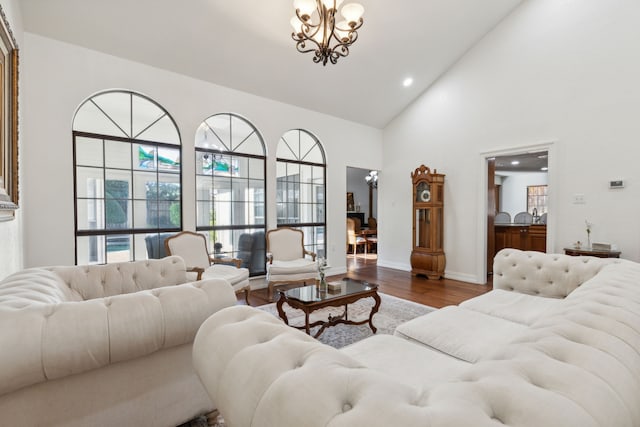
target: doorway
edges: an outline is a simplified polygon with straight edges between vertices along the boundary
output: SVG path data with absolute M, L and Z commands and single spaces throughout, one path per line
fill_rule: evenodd
M 487 255 L 481 267 L 486 272 L 479 277 L 488 278 L 492 273 L 494 254 L 505 247 L 548 252 L 553 250 L 553 232 L 549 227 L 553 227 L 553 194 L 549 189 L 553 187 L 554 177 L 553 172 L 554 142 L 537 145 L 482 153 L 481 158 L 487 179 L 482 189 L 483 203 L 486 208 L 486 219 L 481 226 L 486 239 L 482 240 L 482 251 Z
M 377 264 L 377 249 L 378 245 L 377 226 L 377 196 L 378 176 L 376 170 L 353 167 L 347 167 L 347 210 L 346 214 L 347 230 L 346 241 L 347 269 L 351 270 L 365 264 Z

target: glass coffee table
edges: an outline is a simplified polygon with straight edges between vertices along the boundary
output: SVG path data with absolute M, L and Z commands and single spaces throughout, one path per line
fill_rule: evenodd
M 289 322 L 283 306 L 286 302 L 292 308 L 303 310 L 305 317 L 304 326 L 292 326 L 305 331 L 310 335 L 310 329 L 317 326 L 322 326 L 315 334 L 313 338 L 318 338 L 326 328 L 339 324 L 358 325 L 368 323 L 374 334 L 377 330 L 372 321 L 374 314 L 378 311 L 381 301 L 377 291 L 378 286 L 367 282 L 345 278 L 341 282 L 339 287 L 335 289 L 324 289 L 325 285 L 312 285 L 279 291 L 280 295 L 276 306 L 279 315 L 288 326 Z M 375 303 L 371 310 L 369 318 L 359 321 L 352 321 L 348 319 L 347 305 L 368 297 L 372 297 Z M 309 322 L 310 313 L 317 310 L 328 307 L 339 307 L 344 305 L 344 311 L 341 315 L 335 316 L 329 315 L 327 321 L 320 320 L 312 323 Z

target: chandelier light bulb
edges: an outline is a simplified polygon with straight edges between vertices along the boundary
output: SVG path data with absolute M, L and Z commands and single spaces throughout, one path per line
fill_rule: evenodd
M 322 2 L 327 9 L 333 9 L 334 7 L 334 0 L 322 0 Z M 335 0 L 335 10 L 337 10 L 340 6 L 342 4 L 343 0 Z
M 302 23 L 298 17 L 296 16 L 295 16 L 291 18 L 290 23 L 293 28 L 295 34 L 299 34 L 302 33 Z
M 347 42 L 349 39 L 349 35 L 350 29 L 349 25 L 346 21 L 342 21 L 338 23 L 337 23 L 334 31 L 339 40 L 343 42 Z
M 357 3 L 349 3 L 343 7 L 341 12 L 346 21 L 350 23 L 357 23 L 364 14 L 364 7 Z
M 304 17 L 305 16 L 311 16 L 316 9 L 316 2 L 313 0 L 294 0 L 293 4 L 295 9 L 299 9 L 300 16 Z

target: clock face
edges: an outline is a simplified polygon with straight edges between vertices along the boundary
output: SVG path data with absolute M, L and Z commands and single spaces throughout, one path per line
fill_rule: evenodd
M 416 190 L 416 201 L 419 202 L 430 202 L 431 198 L 430 186 L 427 182 L 421 182 L 417 185 Z

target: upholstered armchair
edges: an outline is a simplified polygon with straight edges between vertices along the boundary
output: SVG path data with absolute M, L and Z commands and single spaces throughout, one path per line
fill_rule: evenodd
M 192 279 L 197 280 L 215 278 L 219 278 L 226 279 L 231 285 L 236 293 L 244 292 L 246 304 L 249 305 L 249 295 L 250 291 L 249 276 L 249 270 L 246 268 L 240 268 L 242 261 L 238 259 L 228 258 L 216 258 L 209 255 L 206 239 L 204 235 L 187 231 L 183 231 L 171 237 L 165 239 L 165 247 L 167 255 L 177 255 L 183 258 L 187 267 L 188 274 L 192 275 Z
M 168 238 L 174 235 L 176 233 L 163 233 L 159 234 L 150 234 L 145 237 L 145 242 L 147 250 L 147 255 L 148 259 L 161 259 L 167 256 L 166 253 L 164 241 Z
M 267 231 L 266 235 L 267 255 L 268 260 L 267 267 L 268 297 L 272 301 L 274 286 L 279 284 L 314 283 L 317 277 L 317 266 L 315 260 L 316 254 L 304 249 L 304 234 L 301 230 L 285 227 L 279 228 Z

